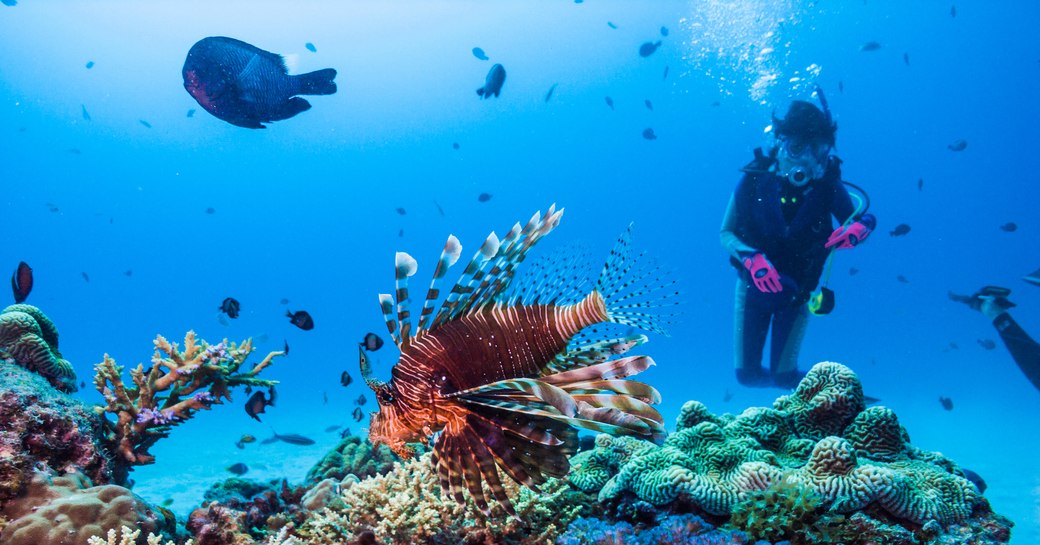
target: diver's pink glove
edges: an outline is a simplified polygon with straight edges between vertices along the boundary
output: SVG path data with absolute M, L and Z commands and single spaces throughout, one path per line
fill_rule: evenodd
M 825 245 L 825 248 L 847 249 L 855 247 L 869 236 L 872 230 L 860 221 L 856 221 L 847 227 L 841 226 L 832 232 Z
M 743 263 L 745 267 L 750 273 L 755 286 L 760 291 L 764 293 L 778 293 L 782 291 L 782 287 L 779 274 L 775 268 L 762 253 L 755 253 L 750 257 L 746 258 Z

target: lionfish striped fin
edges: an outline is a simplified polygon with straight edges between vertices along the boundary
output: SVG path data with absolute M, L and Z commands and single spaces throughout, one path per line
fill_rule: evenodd
M 587 403 L 577 403 L 578 412 L 576 416 L 564 416 L 550 406 L 538 403 L 529 397 L 518 396 L 513 402 L 476 396 L 468 396 L 460 399 L 472 410 L 476 410 L 480 407 L 495 408 L 531 416 L 551 419 L 564 424 L 613 435 L 628 435 L 656 441 L 663 438 L 663 424 L 631 415 L 627 419 L 615 414 L 619 410 L 601 411 Z
M 397 318 L 400 328 L 400 333 L 398 345 L 406 344 L 410 341 L 412 324 L 408 307 L 409 302 L 408 279 L 417 272 L 417 261 L 405 252 L 397 252 L 395 256 L 395 263 L 397 311 Z
M 518 378 L 499 381 L 446 395 L 443 397 L 462 397 L 473 394 L 485 394 L 498 391 L 516 391 L 528 394 L 537 400 L 553 407 L 561 414 L 568 416 L 574 416 L 577 412 L 577 408 L 573 399 L 562 389 L 535 379 Z
M 499 238 L 492 232 L 485 241 L 467 265 L 462 274 L 445 299 L 432 323 L 431 328 L 436 326 L 457 316 L 457 308 L 463 305 L 483 275 L 482 268 L 498 251 L 499 245 Z
M 393 315 L 394 305 L 393 295 L 388 294 L 378 294 L 379 302 L 387 327 L 389 334 L 397 346 L 401 346 L 401 338 L 397 326 L 397 322 Z
M 442 252 L 432 278 L 421 313 L 419 323 L 415 334 L 418 335 L 424 331 L 433 311 L 440 294 L 437 286 L 447 272 L 458 260 L 461 254 L 462 246 L 458 239 L 454 235 L 450 235 Z
M 571 304 L 582 300 L 591 290 L 589 279 L 592 275 L 592 260 L 587 247 L 577 244 L 569 244 L 554 251 L 530 264 L 517 281 L 506 299 L 509 305 L 521 304 L 526 305 L 537 304 L 543 301 L 551 301 L 556 304 Z
M 652 358 L 645 356 L 630 356 L 593 365 L 561 372 L 539 378 L 540 381 L 557 386 L 564 387 L 570 383 L 589 380 L 600 380 L 620 379 L 635 375 L 644 371 L 655 364 Z
M 512 507 L 509 497 L 503 486 L 499 476 L 497 463 L 493 455 L 481 436 L 476 435 L 470 427 L 463 437 L 468 446 L 477 470 L 490 489 L 495 499 L 506 511 L 511 517 L 518 518 L 517 514 Z M 484 514 L 490 514 L 490 510 L 484 505 Z M 479 480 L 476 487 L 481 488 Z
M 554 373 L 601 363 L 613 357 L 627 353 L 634 347 L 648 342 L 648 336 L 640 334 L 633 334 L 609 339 L 592 341 L 585 337 L 575 342 L 563 352 L 557 355 L 546 365 L 546 370 Z
M 561 388 L 577 400 L 582 395 L 599 395 L 603 393 L 621 394 L 633 398 L 639 399 L 651 404 L 661 403 L 662 399 L 659 392 L 650 385 L 640 382 L 625 380 L 591 380 L 570 383 Z
M 678 304 L 675 300 L 680 293 L 675 289 L 676 280 L 666 280 L 667 275 L 661 267 L 644 258 L 643 253 L 633 259 L 631 251 L 631 237 L 632 223 L 627 230 L 622 233 L 604 266 L 596 285 L 596 290 L 603 296 L 611 322 L 630 326 L 667 335 L 666 326 L 677 313 L 663 314 L 651 310 Z

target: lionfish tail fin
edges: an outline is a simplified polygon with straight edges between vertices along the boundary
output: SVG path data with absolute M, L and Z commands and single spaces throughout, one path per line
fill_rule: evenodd
M 643 253 L 633 255 L 631 249 L 632 223 L 618 239 L 605 264 L 596 285 L 596 290 L 604 299 L 609 321 L 667 335 L 667 328 L 678 314 L 663 309 L 676 306 L 679 293 L 674 279 L 669 279 L 665 269 Z

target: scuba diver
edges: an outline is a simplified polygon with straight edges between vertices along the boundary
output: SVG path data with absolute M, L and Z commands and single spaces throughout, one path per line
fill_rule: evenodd
M 853 248 L 865 240 L 876 226 L 875 216 L 866 213 L 870 202 L 863 190 L 841 179 L 841 160 L 832 154 L 837 126 L 832 118 L 821 89 L 816 89 L 823 110 L 806 101 L 793 101 L 783 119 L 772 118 L 775 144 L 767 154 L 756 148 L 754 160 L 742 169 L 744 173 L 729 202 L 722 225 L 720 239 L 738 273 L 735 300 L 735 365 L 738 382 L 745 386 L 794 388 L 805 374 L 797 368 L 798 353 L 807 327 L 808 313 L 827 314 L 833 307 L 833 292 L 825 287 L 814 294 L 832 250 Z M 771 325 L 772 335 L 769 371 L 764 370 L 762 364 L 764 345 Z M 861 206 L 854 206 L 847 184 L 864 196 L 855 195 Z M 831 215 L 842 224 L 833 228 Z
M 1029 336 L 1025 331 L 1011 316 L 1007 311 L 1017 305 L 1008 300 L 1011 289 L 993 286 L 986 286 L 970 296 L 949 293 L 949 299 L 967 304 L 971 308 L 979 311 L 992 322 L 1010 354 L 1025 376 L 1040 391 L 1040 344 Z

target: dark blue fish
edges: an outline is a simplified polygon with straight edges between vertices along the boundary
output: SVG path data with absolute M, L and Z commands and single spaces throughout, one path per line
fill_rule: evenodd
M 239 476 L 243 475 L 248 472 L 249 468 L 246 464 L 239 462 L 226 468 L 226 470 L 234 474 Z
M 554 83 L 549 89 L 545 97 L 544 101 L 547 102 L 551 99 L 555 90 L 558 85 L 558 83 Z
M 951 399 L 946 397 L 940 396 L 939 401 L 942 407 L 947 411 L 951 411 L 953 408 L 953 404 Z
M 363 418 L 363 412 L 360 407 L 356 407 L 352 413 L 352 416 L 355 422 L 360 422 Z
M 454 142 L 452 143 L 452 147 L 455 151 L 456 150 L 460 149 L 460 145 L 458 142 Z
M 25 262 L 21 260 L 12 276 L 11 282 L 15 303 L 21 303 L 25 301 L 32 290 L 34 282 L 33 275 L 33 269 Z
M 85 107 L 85 105 L 81 105 L 81 110 L 83 119 L 87 121 L 91 121 L 91 117 L 89 113 Z
M 642 135 L 645 139 L 650 140 L 655 140 L 657 137 L 653 129 L 651 128 L 646 128 L 642 133 Z
M 923 178 L 919 178 L 917 185 L 918 190 L 921 191 L 923 190 L 923 185 L 924 183 Z
M 854 276 L 860 272 L 860 271 L 858 268 L 854 267 L 850 267 L 849 272 L 850 276 Z
M 662 79 L 666 79 L 668 77 L 669 71 L 669 66 L 666 66 L 664 69 Z
M 323 431 L 328 432 L 333 432 L 340 429 L 343 426 L 337 425 L 333 425 L 328 427 Z
M 968 144 L 964 139 L 959 139 L 948 145 L 948 149 L 955 152 L 959 152 L 965 150 Z
M 246 402 L 244 407 L 247 414 L 252 418 L 259 422 L 262 420 L 256 415 L 265 413 L 266 406 L 273 405 L 273 400 L 269 401 L 263 391 L 255 391 L 252 395 Z
M 344 370 L 341 374 L 340 381 L 342 386 L 347 387 L 352 383 L 352 377 L 349 372 Z
M 669 35 L 669 31 L 667 27 L 663 26 L 660 28 L 660 32 L 663 37 L 667 37 Z
M 477 198 L 478 202 L 487 202 L 491 200 L 492 196 L 491 194 L 487 193 L 481 193 Z
M 1002 231 L 1009 232 L 1015 232 L 1017 229 L 1017 224 L 1013 222 L 1008 222 L 1008 223 L 1001 225 L 1000 228 Z
M 472 53 L 477 59 L 485 61 L 490 59 L 485 53 L 483 49 L 479 47 L 475 47 L 472 49 Z
M 150 129 L 153 127 L 152 126 L 148 121 L 141 119 L 143 120 L 139 120 L 139 123 L 145 127 Z
M 88 61 L 85 65 L 86 69 L 92 69 L 95 64 L 95 62 L 93 61 Z
M 502 64 L 494 64 L 488 73 L 485 80 L 485 85 L 476 91 L 481 98 L 487 98 L 493 95 L 498 98 L 506 77 L 506 73 Z
M 988 339 L 977 339 L 977 343 L 986 350 L 994 350 L 997 346 L 994 340 Z
M 89 275 L 85 272 L 81 272 L 81 275 L 84 280 L 85 281 L 89 283 L 90 281 Z
M 370 332 L 365 335 L 361 344 L 365 350 L 370 352 L 379 350 L 384 345 L 384 341 L 375 333 Z
M 905 65 L 909 66 L 910 64 L 910 62 L 909 57 L 907 52 L 905 52 L 904 51 L 903 58 Z
M 605 101 L 608 106 L 611 110 L 614 110 L 614 102 L 612 98 L 608 96 L 606 98 L 605 96 Z
M 16 6 L 17 4 L 17 0 L 0 0 L 0 3 L 2 3 L 7 6 Z
M 608 20 L 607 25 L 612 29 L 616 29 L 618 28 L 617 25 L 612 22 L 609 22 Z
M 661 41 L 657 41 L 656 43 L 652 42 L 646 42 L 641 45 L 639 49 L 639 55 L 642 57 L 647 57 L 653 54 L 661 44 Z
M 194 115 L 196 111 L 196 109 L 192 108 L 187 111 L 186 117 L 190 118 L 194 117 Z
M 227 297 L 222 302 L 218 309 L 232 319 L 236 319 L 239 315 L 240 309 L 240 303 L 235 298 Z
M 279 434 L 274 431 L 274 439 L 293 445 L 304 446 L 316 444 L 314 440 L 298 434 Z
M 316 48 L 313 43 L 309 42 L 308 41 L 305 45 L 306 49 L 312 52 L 316 52 Z
M 897 225 L 894 229 L 889 232 L 890 236 L 903 236 L 907 234 L 911 231 L 911 227 L 908 224 L 902 223 Z
M 645 99 L 644 102 L 645 106 L 650 110 L 653 111 L 653 106 L 652 102 L 648 99 Z
M 187 56 L 182 71 L 185 88 L 202 107 L 216 117 L 237 126 L 256 129 L 263 128 L 265 123 L 287 119 L 311 108 L 310 103 L 296 95 L 328 95 L 336 93 L 335 70 L 330 68 L 299 75 L 290 75 L 282 57 L 244 42 L 226 37 L 207 37 L 194 44 Z
M 897 275 L 896 279 L 901 283 L 907 284 L 911 282 L 903 275 Z
M 305 331 L 313 329 L 314 325 L 314 321 L 307 311 L 302 311 L 293 312 L 287 310 L 286 316 L 290 318 L 290 322 L 294 325 Z
M 402 216 L 407 214 L 406 210 L 404 208 L 398 207 L 400 208 L 396 208 L 396 212 L 400 215 L 402 215 Z
M 881 43 L 874 41 L 870 41 L 863 44 L 860 48 L 860 52 L 869 52 L 876 51 L 881 49 Z

